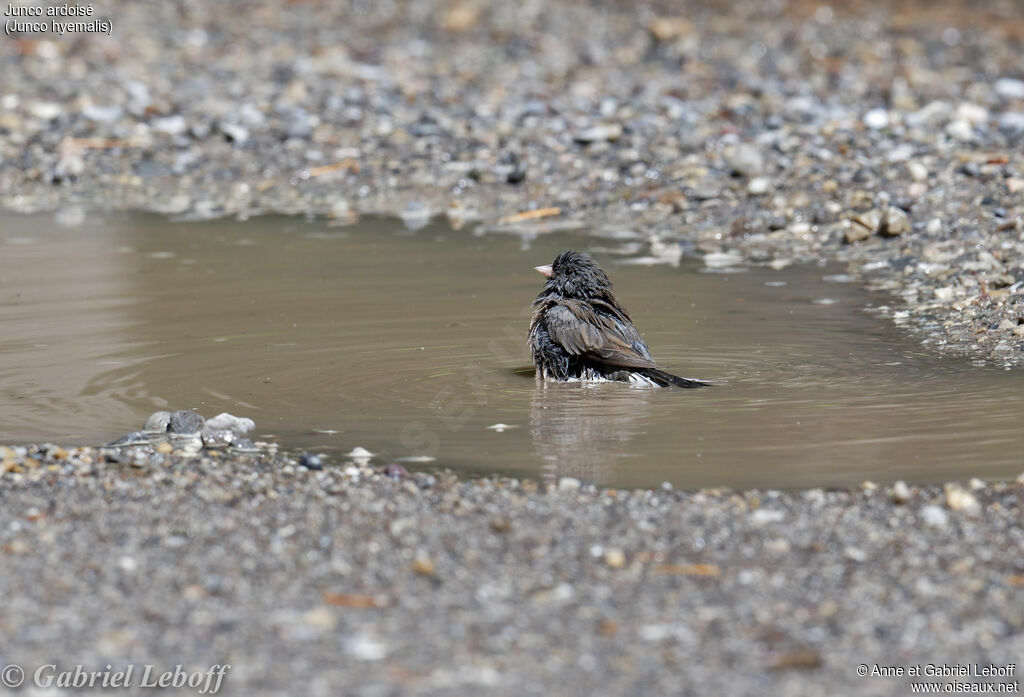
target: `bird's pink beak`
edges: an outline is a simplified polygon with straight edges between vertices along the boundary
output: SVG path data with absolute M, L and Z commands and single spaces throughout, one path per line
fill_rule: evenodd
M 537 271 L 546 277 L 550 278 L 553 272 L 552 267 L 549 263 L 549 265 L 545 265 L 534 267 L 536 271 Z

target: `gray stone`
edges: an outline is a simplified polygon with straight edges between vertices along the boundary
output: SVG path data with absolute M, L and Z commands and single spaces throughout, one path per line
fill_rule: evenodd
M 144 426 L 143 430 L 149 432 L 163 433 L 168 430 L 172 416 L 170 412 L 164 411 L 159 411 L 153 413 L 147 420 Z
M 198 434 L 203 427 L 204 421 L 203 417 L 194 411 L 190 410 L 180 410 L 173 413 L 170 418 L 169 425 L 169 432 L 177 434 Z

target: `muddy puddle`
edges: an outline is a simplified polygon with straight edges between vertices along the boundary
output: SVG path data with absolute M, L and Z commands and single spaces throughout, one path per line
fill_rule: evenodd
M 843 486 L 867 480 L 924 482 L 1014 476 L 1021 470 L 1024 411 L 1020 375 L 927 354 L 910 338 L 862 308 L 887 300 L 844 280 L 840 267 L 710 270 L 699 259 L 646 267 L 632 262 L 650 252 L 646 244 L 623 256 L 620 242 L 561 232 L 526 241 L 512 234 L 476 234 L 437 223 L 410 232 L 397 220 L 367 220 L 349 228 L 282 217 L 178 223 L 157 216 L 92 214 L 67 226 L 53 216 L 2 216 L 0 225 L 0 443 L 100 444 L 138 428 L 155 409 L 195 408 L 208 417 L 225 410 L 257 421 L 257 438 L 274 438 L 287 448 L 318 450 L 340 456 L 358 445 L 378 454 L 376 462 L 402 461 L 408 467 L 448 467 L 471 474 L 499 473 L 542 478 L 572 476 L 610 486 L 744 487 Z M 640 389 L 618 384 L 535 386 L 525 341 L 529 307 L 543 280 L 532 268 L 567 248 L 607 250 L 597 254 L 659 362 L 679 375 L 714 379 L 724 384 L 703 390 Z

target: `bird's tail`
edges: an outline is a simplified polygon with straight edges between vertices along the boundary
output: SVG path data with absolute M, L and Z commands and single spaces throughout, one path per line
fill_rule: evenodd
M 683 388 L 694 388 L 713 385 L 713 383 L 704 380 L 680 377 L 658 369 L 651 368 L 640 372 L 663 386 L 672 385 Z

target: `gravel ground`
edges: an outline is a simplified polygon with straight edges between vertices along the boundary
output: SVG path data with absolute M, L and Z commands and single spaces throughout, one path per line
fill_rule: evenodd
M 413 228 L 441 213 L 454 223 L 528 235 L 573 228 L 635 244 L 623 251 L 671 257 L 676 243 L 721 265 L 840 259 L 882 295 L 882 311 L 938 349 L 1013 367 L 1024 354 L 1024 20 L 1018 3 L 821 5 L 539 2 L 107 2 L 96 7 L 112 34 L 26 35 L 0 41 L 0 208 L 53 211 L 71 225 L 89 208 L 137 208 L 193 218 L 280 212 L 330 217 L 341 225 L 368 213 L 398 214 Z M 238 694 L 425 695 L 908 694 L 909 678 L 858 678 L 857 665 L 1010 664 L 1024 657 L 1022 483 L 839 492 L 610 492 L 567 481 L 551 492 L 523 480 L 459 481 L 449 474 L 383 474 L 354 463 L 312 470 L 271 453 L 218 455 L 142 445 L 120 449 L 0 447 L 1 664 L 84 666 L 232 664 L 225 689 Z
M 440 213 L 455 222 L 531 234 L 570 227 L 651 244 L 656 256 L 679 241 L 688 251 L 783 267 L 793 261 L 837 257 L 849 261 L 852 272 L 894 295 L 883 311 L 933 345 L 983 360 L 1016 366 L 1024 355 L 1024 19 L 1019 3 L 856 3 L 841 9 L 810 3 L 682 3 L 421 1 L 417 2 L 139 2 L 108 0 L 97 5 L 95 18 L 112 22 L 111 33 L 27 34 L 0 42 L 0 206 L 17 210 L 57 209 L 71 223 L 88 207 L 138 208 L 197 218 L 277 212 L 330 216 L 345 223 L 366 212 L 399 214 L 413 227 Z
M 3 552 L 0 663 L 18 663 L 28 671 L 55 662 L 60 670 L 152 665 L 161 670 L 231 664 L 224 686 L 227 694 L 466 695 L 910 694 L 910 678 L 858 677 L 857 666 L 1010 666 L 1024 657 L 1024 479 L 1015 484 L 796 492 L 602 491 L 570 479 L 542 491 L 533 482 L 497 479 L 464 482 L 447 473 L 414 473 L 342 463 L 314 470 L 273 454 L 223 456 L 214 450 L 187 456 L 168 447 L 91 448 L 0 448 L 0 548 Z M 1020 683 L 1018 676 L 956 679 L 985 684 Z

